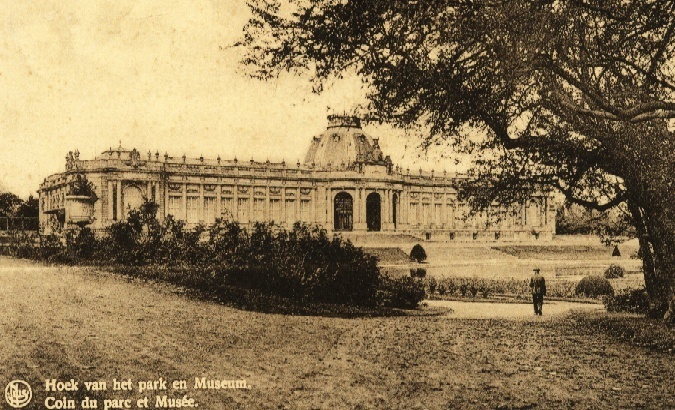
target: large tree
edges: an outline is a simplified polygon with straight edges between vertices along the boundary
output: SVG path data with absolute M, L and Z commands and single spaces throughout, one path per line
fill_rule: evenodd
M 6 192 L 4 193 L 0 193 L 0 217 L 14 217 L 24 202 L 17 195 L 10 193 Z
M 652 300 L 652 315 L 675 318 L 675 209 L 671 205 L 674 196 L 675 137 L 667 125 L 675 116 L 675 67 L 673 60 L 675 25 L 675 1 L 658 0 L 248 0 L 254 16 L 246 26 L 242 43 L 248 51 L 244 61 L 253 76 L 266 79 L 285 71 L 307 72 L 321 90 L 322 81 L 352 70 L 363 78 L 374 118 L 404 127 L 422 126 L 424 143 L 431 144 L 444 140 L 478 154 L 473 182 L 464 191 L 477 205 L 520 200 L 542 186 L 556 188 L 574 203 L 602 210 L 627 202 L 643 246 L 646 286 Z M 478 140 L 469 136 L 477 132 L 484 137 Z

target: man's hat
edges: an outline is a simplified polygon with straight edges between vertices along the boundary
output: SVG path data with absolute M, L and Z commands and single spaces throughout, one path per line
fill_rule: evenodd
M 540 268 L 534 268 L 533 271 L 536 272 L 540 272 Z

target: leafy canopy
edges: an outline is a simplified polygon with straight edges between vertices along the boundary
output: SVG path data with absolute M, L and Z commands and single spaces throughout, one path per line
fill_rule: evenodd
M 664 120 L 675 117 L 673 63 L 671 59 L 675 26 L 675 2 L 648 0 L 387 0 L 248 0 L 254 16 L 247 24 L 242 42 L 248 53 L 244 61 L 254 77 L 266 79 L 285 71 L 310 73 L 319 92 L 326 79 L 353 70 L 363 78 L 371 103 L 370 118 L 406 127 L 421 126 L 427 146 L 447 139 L 458 148 L 481 153 L 473 173 L 473 190 L 468 189 L 469 195 L 486 204 L 500 196 L 503 202 L 521 200 L 544 184 L 561 190 L 571 201 L 603 210 L 622 202 L 631 195 L 640 200 L 639 182 L 665 171 L 646 162 L 646 158 L 660 158 L 672 165 L 673 150 L 663 150 L 663 142 L 671 137 Z M 467 137 L 476 133 L 485 136 L 481 141 Z

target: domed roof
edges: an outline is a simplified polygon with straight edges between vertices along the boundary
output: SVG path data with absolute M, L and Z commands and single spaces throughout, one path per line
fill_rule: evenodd
M 305 165 L 321 168 L 332 167 L 344 167 L 348 168 L 355 163 L 363 162 L 368 163 L 383 161 L 382 154 L 377 141 L 364 133 L 361 127 L 360 118 L 352 116 L 329 115 L 328 119 L 329 123 L 327 129 L 318 136 L 314 137 L 304 161 Z

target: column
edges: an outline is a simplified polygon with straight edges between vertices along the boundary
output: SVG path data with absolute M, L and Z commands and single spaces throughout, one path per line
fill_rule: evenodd
M 448 197 L 448 195 L 446 189 L 444 188 L 442 205 L 441 206 L 441 215 L 443 227 L 446 228 L 449 226 Z
M 252 226 L 255 220 L 254 208 L 255 196 L 255 182 L 256 181 L 252 180 L 252 185 L 249 189 L 249 215 L 248 219 L 249 221 L 249 225 Z
M 313 224 L 319 223 L 318 212 L 318 191 L 315 185 L 312 189 L 311 196 L 310 195 L 311 201 L 310 213 L 309 217 L 312 225 Z
M 222 185 L 217 183 L 216 188 L 216 219 L 220 218 L 222 215 L 222 203 L 221 205 L 222 198 L 221 200 L 222 192 Z
M 270 199 L 270 188 L 269 179 L 266 184 L 265 191 L 265 203 L 263 213 L 264 211 L 264 220 L 267 221 L 271 220 Z
M 354 231 L 367 231 L 365 205 L 367 194 L 362 187 L 357 187 L 355 192 L 354 205 L 355 221 L 358 217 L 358 223 L 354 222 Z
M 232 208 L 231 213 L 232 211 L 232 219 L 234 222 L 238 222 L 238 198 L 239 182 L 238 178 L 233 181 L 233 197 L 232 202 L 233 200 Z
M 184 220 L 187 224 L 187 189 L 188 184 L 183 182 L 182 187 L 182 206 L 181 211 L 183 222 Z
M 302 221 L 301 209 L 301 205 L 300 204 L 302 200 L 301 190 L 299 184 L 296 188 L 296 196 L 295 205 L 295 215 L 296 221 Z
M 381 202 L 380 206 L 381 210 L 380 214 L 381 220 L 381 231 L 389 231 L 390 219 L 389 217 L 390 211 L 389 189 L 384 189 L 384 190 L 381 196 Z
M 118 221 L 123 219 L 122 200 L 122 183 L 119 179 L 116 183 L 117 184 L 116 191 L 117 199 L 116 197 L 117 214 L 117 218 L 116 218 Z
M 162 179 L 159 185 L 160 187 L 159 191 L 161 196 L 160 200 L 161 206 L 161 210 L 160 214 L 162 215 L 162 219 L 163 221 L 166 217 L 167 213 L 168 214 L 167 208 L 168 209 L 167 205 L 168 197 L 168 183 L 167 179 Z
M 361 211 L 362 189 L 363 188 L 357 187 L 354 192 L 353 203 L 353 219 L 354 225 L 361 224 L 362 220 Z
M 204 208 L 204 183 L 200 183 L 199 188 L 199 194 L 200 192 L 199 201 L 199 205 L 198 203 L 199 208 L 200 208 L 198 213 L 200 222 L 204 222 L 205 221 Z
M 280 224 L 282 220 L 284 224 L 284 226 L 288 227 L 288 221 L 286 221 L 286 189 L 285 180 L 282 184 L 281 192 L 280 207 L 281 208 L 280 213 L 281 213 L 280 220 L 281 218 Z
M 114 195 L 114 182 L 110 180 L 108 182 L 108 206 L 107 219 L 109 220 L 113 220 L 115 216 L 113 215 L 114 209 L 114 202 L 116 199 Z
M 404 186 L 399 193 L 399 224 L 403 230 L 407 229 L 408 223 L 408 204 L 407 191 Z
M 334 229 L 334 225 L 332 221 L 333 217 L 333 213 L 334 211 L 332 205 L 332 192 L 330 188 L 325 188 L 325 201 L 324 201 L 326 208 L 325 219 L 327 227 L 332 230 Z

